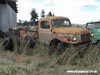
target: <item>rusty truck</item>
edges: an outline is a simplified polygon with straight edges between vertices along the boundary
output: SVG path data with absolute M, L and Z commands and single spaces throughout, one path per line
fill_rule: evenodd
M 26 38 L 28 38 L 26 39 L 31 38 L 32 41 L 33 39 L 35 43 L 38 41 L 42 43 L 48 44 L 49 45 L 49 49 L 51 53 L 52 51 L 56 50 L 61 53 L 67 48 L 73 46 L 81 46 L 79 47 L 83 46 L 81 47 L 85 46 L 89 46 L 88 45 L 90 42 L 90 33 L 86 28 L 72 27 L 70 20 L 66 17 L 58 16 L 54 16 L 52 17 L 46 17 L 39 19 L 38 23 L 36 23 L 38 24 L 32 27 L 34 28 L 28 28 L 30 29 L 26 28 L 22 27 L 23 28 L 19 28 L 20 37 Z

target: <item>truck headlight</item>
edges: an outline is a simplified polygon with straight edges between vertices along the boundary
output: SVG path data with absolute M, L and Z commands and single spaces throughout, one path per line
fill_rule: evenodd
M 95 34 L 91 33 L 91 37 L 95 36 L 93 35 Z
M 73 36 L 72 41 L 76 41 L 77 39 L 77 37 L 75 36 Z

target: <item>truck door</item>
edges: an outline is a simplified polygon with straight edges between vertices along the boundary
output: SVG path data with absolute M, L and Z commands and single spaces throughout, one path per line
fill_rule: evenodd
M 52 39 L 51 35 L 53 34 L 51 31 L 50 22 L 48 21 L 41 21 L 39 27 L 39 41 L 43 43 L 49 44 L 50 40 Z

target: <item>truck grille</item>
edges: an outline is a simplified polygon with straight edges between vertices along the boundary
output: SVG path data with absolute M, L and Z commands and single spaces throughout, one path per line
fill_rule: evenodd
M 81 42 L 86 42 L 90 40 L 90 34 L 85 34 L 81 35 Z

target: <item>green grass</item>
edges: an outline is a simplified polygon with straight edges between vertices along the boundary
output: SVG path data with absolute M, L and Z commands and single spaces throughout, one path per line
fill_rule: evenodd
M 96 48 L 89 47 L 89 49 L 82 55 L 80 52 L 81 55 L 78 55 L 77 49 L 75 52 L 75 49 L 71 48 L 70 49 L 66 49 L 66 50 L 63 54 L 58 56 L 55 54 L 54 54 L 51 56 L 48 55 L 48 46 L 42 44 L 38 44 L 34 49 L 28 50 L 24 50 L 26 49 L 22 46 L 18 47 L 16 44 L 16 48 L 17 48 L 14 52 L 8 51 L 6 51 L 2 50 L 1 43 L 0 46 L 0 50 L 1 48 L 0 53 L 0 75 L 100 75 L 100 51 L 99 49 L 95 47 Z M 91 73 L 93 74 L 81 74 L 67 73 L 67 70 L 95 70 L 99 71 L 95 74 Z M 60 63 L 57 62 L 59 61 Z M 2 41 L 1 42 L 2 44 Z M 20 50 L 17 50 L 18 49 Z

